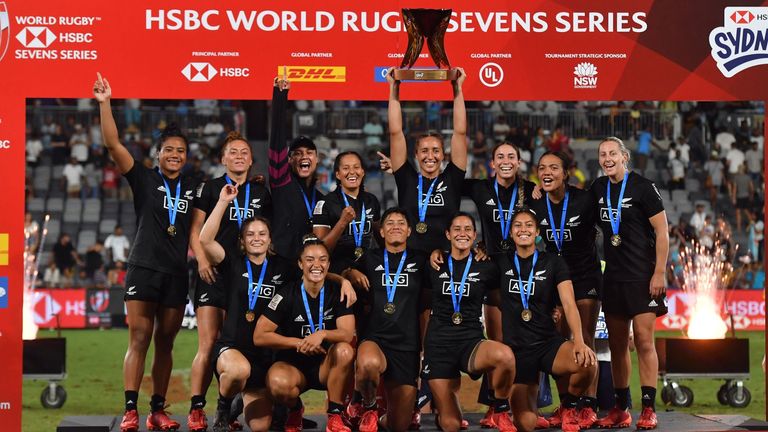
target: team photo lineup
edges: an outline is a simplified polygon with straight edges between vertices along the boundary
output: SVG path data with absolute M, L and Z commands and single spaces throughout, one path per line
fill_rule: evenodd
M 462 374 L 484 381 L 480 396 L 489 408 L 481 426 L 507 431 L 553 427 L 568 431 L 595 428 L 619 428 L 632 426 L 630 388 L 630 343 L 637 352 L 641 387 L 641 414 L 633 422 L 638 429 L 656 429 L 655 406 L 658 362 L 654 341 L 654 321 L 668 312 L 665 296 L 670 237 L 663 199 L 654 182 L 631 169 L 630 152 L 620 137 L 604 136 L 594 156 L 604 174 L 582 189 L 569 182 L 573 155 L 552 149 L 539 154 L 528 171 L 537 171 L 538 185 L 519 174 L 522 150 L 511 141 L 497 141 L 488 156 L 489 174 L 486 179 L 469 178 L 471 152 L 463 90 L 466 73 L 459 67 L 457 79 L 445 83 L 453 88 L 451 142 L 431 130 L 415 137 L 405 132 L 399 94 L 401 82 L 388 72 L 388 151 L 381 155 L 380 168 L 397 183 L 397 206 L 386 208 L 365 187 L 367 157 L 353 151 L 336 152 L 331 175 L 337 187 L 324 195 L 317 187 L 318 148 L 311 137 L 287 138 L 285 115 L 292 83 L 283 75 L 274 78 L 273 91 L 267 154 L 256 154 L 244 135 L 231 131 L 219 145 L 224 175 L 204 182 L 182 174 L 189 149 L 185 132 L 169 124 L 156 139 L 156 167 L 147 167 L 125 147 L 113 115 L 108 77 L 99 75 L 92 88 L 100 113 L 104 147 L 131 188 L 137 228 L 127 264 L 125 300 L 130 338 L 123 366 L 125 405 L 121 431 L 138 431 L 143 416 L 148 430 L 176 430 L 181 426 L 165 413 L 165 397 L 173 364 L 173 346 L 191 292 L 198 326 L 198 351 L 191 366 L 191 402 L 187 424 L 188 430 L 240 431 L 239 414 L 252 431 L 266 431 L 275 426 L 291 432 L 307 427 L 301 395 L 309 389 L 327 391 L 327 431 L 417 430 L 422 406 L 430 402 L 440 429 L 451 432 L 467 428 L 457 396 Z M 604 417 L 598 417 L 595 329 L 602 309 L 608 334 L 615 404 Z M 550 418 L 541 417 L 536 403 L 542 378 L 555 376 L 561 404 Z M 136 406 L 149 346 L 154 346 L 150 412 Z M 210 384 L 219 386 L 213 424 L 207 424 L 205 395 Z M 199 263 L 192 292 L 188 279 L 188 249 Z M 460 210 L 462 196 L 475 202 L 480 218 Z M 268 172 L 255 176 L 251 166 L 258 160 L 268 160 Z

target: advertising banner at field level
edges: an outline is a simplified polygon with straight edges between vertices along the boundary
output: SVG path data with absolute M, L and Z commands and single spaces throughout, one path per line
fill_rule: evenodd
M 82 288 L 76 288 L 74 289 L 39 289 L 35 290 L 32 303 L 32 312 L 35 324 L 40 328 L 85 328 L 86 320 L 86 290 Z
M 271 79 L 285 66 L 293 83 L 292 99 L 385 99 L 388 91 L 381 72 L 400 63 L 409 41 L 398 14 L 403 7 L 452 7 L 454 12 L 444 40 L 450 65 L 464 67 L 468 75 L 464 93 L 469 100 L 749 100 L 766 99 L 768 71 L 767 3 L 759 1 L 636 0 L 620 2 L 590 1 L 454 2 L 427 0 L 416 2 L 287 1 L 272 3 L 225 0 L 220 2 L 139 0 L 119 3 L 90 0 L 55 1 L 0 0 L 0 175 L 4 211 L 0 213 L 0 345 L 5 357 L 0 377 L 0 422 L 6 430 L 21 430 L 21 319 L 22 313 L 25 108 L 26 98 L 89 98 L 96 70 L 110 79 L 115 98 L 172 98 L 268 99 Z M 450 86 L 444 83 L 410 84 L 403 85 L 402 99 L 450 99 Z M 416 66 L 432 66 L 426 49 Z
M 733 327 L 737 330 L 764 331 L 766 318 L 765 309 L 765 300 L 762 290 L 728 290 L 725 297 L 722 314 L 730 330 L 731 322 L 729 315 L 733 315 Z M 667 290 L 668 314 L 656 320 L 656 330 L 684 330 L 688 325 L 695 302 L 695 297 L 691 294 L 678 290 Z

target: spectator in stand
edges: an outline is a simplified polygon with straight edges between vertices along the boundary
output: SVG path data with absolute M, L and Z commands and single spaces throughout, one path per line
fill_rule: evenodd
M 123 233 L 123 228 L 118 224 L 114 229 L 113 234 L 110 234 L 106 239 L 104 243 L 104 247 L 107 251 L 107 255 L 111 263 L 122 262 L 126 262 L 130 247 L 130 243 L 127 237 Z
M 63 232 L 59 237 L 53 249 L 53 254 L 56 267 L 65 278 L 71 278 L 73 274 L 75 265 L 82 264 L 69 235 Z
M 718 147 L 721 154 L 727 154 L 731 149 L 735 143 L 736 139 L 734 135 L 726 128 L 721 128 L 717 134 L 715 138 L 715 142 Z
M 80 196 L 84 172 L 83 166 L 78 163 L 76 159 L 72 157 L 69 162 L 64 168 L 62 173 L 66 191 L 69 197 L 75 198 Z
M 677 151 L 679 159 L 683 162 L 685 168 L 688 169 L 690 165 L 690 146 L 687 142 L 683 136 L 678 137 L 675 150 Z M 672 149 L 670 149 L 671 154 Z
M 105 197 L 113 199 L 117 197 L 118 188 L 120 181 L 120 176 L 113 161 L 107 161 L 105 166 L 102 170 L 102 191 Z
M 715 233 L 715 229 L 712 216 L 713 215 L 707 214 L 705 218 L 705 223 L 704 227 L 699 234 L 699 242 L 702 247 L 710 251 L 713 250 L 714 245 Z
M 208 147 L 212 149 L 216 148 L 220 142 L 220 138 L 224 135 L 225 129 L 223 125 L 218 117 L 214 117 L 207 122 L 203 129 L 203 140 Z
M 129 126 L 137 126 L 141 124 L 141 99 L 125 99 L 125 124 Z
M 729 178 L 733 178 L 738 173 L 740 168 L 744 163 L 746 158 L 745 154 L 742 150 L 742 141 L 737 141 L 736 145 L 726 154 L 726 161 L 728 168 L 728 174 Z
M 51 145 L 52 137 L 57 134 L 57 125 L 54 121 L 52 116 L 50 114 L 45 116 L 45 119 L 43 123 L 40 128 L 40 132 L 42 136 L 43 143 L 46 148 Z
M 66 162 L 70 152 L 68 146 L 69 137 L 64 133 L 64 129 L 59 125 L 55 125 L 55 132 L 51 137 L 52 159 L 53 165 L 64 165 Z
M 749 213 L 750 218 L 749 225 L 747 229 L 748 235 L 749 248 L 748 250 L 751 256 L 752 262 L 763 263 L 764 231 L 764 222 L 753 212 Z
M 533 152 L 532 159 L 534 161 L 538 161 L 543 155 L 547 151 L 546 140 L 546 135 L 545 130 L 541 127 L 537 127 L 535 136 L 532 139 Z
M 691 160 L 693 162 L 698 166 L 703 165 L 706 161 L 706 148 L 704 142 L 703 133 L 697 117 L 693 117 L 695 118 L 689 122 L 690 126 L 688 131 L 687 140 L 686 140 L 690 146 Z
M 25 148 L 26 152 L 26 162 L 28 166 L 33 167 L 37 167 L 39 160 L 40 155 L 44 149 L 43 142 L 40 135 L 39 130 L 33 129 L 26 140 L 26 144 Z
M 679 153 L 676 149 L 676 143 L 670 143 L 670 154 L 668 163 L 668 167 L 670 172 L 671 178 L 669 185 L 670 190 L 681 189 L 685 189 L 685 166 L 679 157 Z
M 116 261 L 114 267 L 115 268 L 110 269 L 107 276 L 108 283 L 110 287 L 124 287 L 126 274 L 125 263 L 122 261 Z
M 494 139 L 497 143 L 505 141 L 507 137 L 511 130 L 506 118 L 505 115 L 499 115 L 496 121 L 493 125 L 492 128 Z
M 752 141 L 748 150 L 745 155 L 747 167 L 747 171 L 755 184 L 758 184 L 762 182 L 763 161 L 763 151 L 758 148 L 758 142 Z
M 751 178 L 746 172 L 746 165 L 743 164 L 738 167 L 737 172 L 733 177 L 731 184 L 731 202 L 735 205 L 736 213 L 736 232 L 741 231 L 741 226 L 742 216 L 743 214 L 748 222 L 750 216 L 750 210 L 751 210 L 755 192 L 754 184 Z
M 99 115 L 92 118 L 92 123 L 90 127 L 89 134 L 92 149 L 101 148 L 103 147 L 103 137 L 101 131 L 101 124 Z
M 84 258 L 84 262 L 83 269 L 89 278 L 93 279 L 94 275 L 98 269 L 103 268 L 104 264 L 104 259 L 103 255 L 104 249 L 104 245 L 100 241 L 96 241 L 93 245 L 88 248 Z
M 752 132 L 752 136 L 750 137 L 750 141 L 753 142 L 757 143 L 758 147 L 758 151 L 763 152 L 764 146 L 764 139 L 765 139 L 763 130 L 760 128 L 754 128 Z
M 70 156 L 76 160 L 79 164 L 83 165 L 87 163 L 89 158 L 89 149 L 86 143 L 78 138 L 77 140 L 70 140 Z
M 695 211 L 690 219 L 690 225 L 694 228 L 697 235 L 702 231 L 706 223 L 706 216 L 705 205 L 702 203 L 697 203 L 695 207 Z
M 579 169 L 577 161 L 573 161 L 570 167 L 569 166 L 568 184 L 577 188 L 582 189 L 586 188 L 586 177 L 583 171 Z
M 736 131 L 735 136 L 737 142 L 749 141 L 752 135 L 752 129 L 749 125 L 749 122 L 746 120 L 741 120 L 739 129 Z
M 636 167 L 643 175 L 647 166 L 648 159 L 651 157 L 652 147 L 655 147 L 660 150 L 663 150 L 654 139 L 650 130 L 650 126 L 646 123 L 644 123 L 638 136 L 638 143 L 636 151 L 637 164 Z
M 382 145 L 382 139 L 384 132 L 384 130 L 378 115 L 372 115 L 369 120 L 364 126 L 362 131 L 365 138 L 365 144 L 368 149 L 380 149 Z
M 555 152 L 562 152 L 569 156 L 570 159 L 573 159 L 573 153 L 569 146 L 570 139 L 564 132 L 561 125 L 557 123 L 548 144 L 549 150 Z
M 52 288 L 58 288 L 62 286 L 64 281 L 60 271 L 56 264 L 55 260 L 51 259 L 43 274 L 43 287 Z
M 40 227 L 37 221 L 34 220 L 32 215 L 29 211 L 25 213 L 24 228 L 25 248 L 25 252 L 33 253 L 36 252 L 39 245 L 40 237 Z
M 713 150 L 710 155 L 710 158 L 704 166 L 705 171 L 707 175 L 705 182 L 705 186 L 709 192 L 710 202 L 713 208 L 717 205 L 717 193 L 721 190 L 723 185 L 724 171 L 723 163 L 717 151 Z

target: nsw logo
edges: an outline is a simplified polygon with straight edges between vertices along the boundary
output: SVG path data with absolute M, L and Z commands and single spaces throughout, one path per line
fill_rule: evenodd
M 715 61 L 718 68 L 724 76 L 729 78 L 744 70 L 754 66 L 768 64 L 768 7 L 725 7 L 723 25 L 712 30 L 709 35 L 709 41 L 711 49 L 711 56 Z
M 181 72 L 185 77 L 188 80 L 192 82 L 207 82 L 214 78 L 218 73 L 215 67 L 206 62 L 190 62 L 183 68 Z
M 0 61 L 2 60 L 7 50 L 9 44 L 10 38 L 10 24 L 9 15 L 7 9 L 6 3 L 0 0 Z
M 47 48 L 58 38 L 51 30 L 44 26 L 26 26 L 16 35 L 16 39 L 26 48 Z
M 594 64 L 587 62 L 578 63 L 574 68 L 574 78 L 573 82 L 574 88 L 581 89 L 593 89 L 597 88 L 598 77 L 597 76 L 598 72 L 597 68 Z

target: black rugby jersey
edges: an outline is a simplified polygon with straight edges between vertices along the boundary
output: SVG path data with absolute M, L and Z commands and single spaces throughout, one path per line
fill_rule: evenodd
M 445 231 L 449 225 L 451 219 L 460 209 L 462 183 L 466 171 L 449 162 L 444 171 L 434 179 L 423 178 L 422 187 L 422 196 L 418 198 L 418 189 L 419 173 L 409 159 L 401 168 L 394 172 L 398 193 L 398 205 L 407 212 L 412 228 L 412 233 L 408 240 L 408 246 L 417 250 L 428 253 L 435 249 L 448 250 L 449 243 L 445 236 Z M 416 225 L 419 221 L 418 201 L 425 198 L 433 181 L 437 182 L 428 201 L 425 221 L 428 225 L 427 233 L 419 234 L 416 230 Z
M 246 185 L 239 185 L 237 200 L 240 212 L 240 216 L 243 220 L 255 216 L 261 216 L 271 219 L 272 215 L 272 205 L 270 192 L 262 185 L 255 182 L 250 182 L 250 201 L 245 204 Z M 223 217 L 215 240 L 229 253 L 239 250 L 238 241 L 240 229 L 238 225 L 238 218 L 234 200 L 229 205 Z M 194 207 L 206 213 L 206 218 L 211 213 L 219 199 L 221 189 L 227 184 L 225 175 L 203 183 L 198 187 Z
M 629 172 L 622 204 L 622 211 L 619 232 L 622 242 L 617 248 L 611 244 L 612 229 L 608 213 L 608 205 L 605 197 L 608 177 L 604 176 L 595 180 L 590 188 L 599 210 L 599 225 L 603 233 L 606 265 L 604 275 L 606 280 L 615 281 L 649 281 L 654 271 L 656 258 L 655 243 L 655 233 L 649 219 L 664 210 L 662 199 L 654 183 L 634 172 Z M 611 202 L 615 218 L 622 181 L 616 184 L 611 183 Z
M 501 273 L 501 285 L 500 289 L 503 339 L 505 344 L 511 346 L 513 350 L 525 347 L 530 347 L 547 341 L 558 334 L 552 317 L 552 313 L 559 297 L 557 285 L 563 281 L 570 280 L 568 268 L 564 260 L 555 254 L 544 252 L 539 252 L 531 287 L 527 286 L 533 260 L 533 255 L 519 259 L 523 285 L 530 293 L 528 307 L 532 314 L 532 319 L 526 323 L 522 318 L 523 306 L 520 290 L 519 275 L 514 263 L 514 251 L 497 256 L 496 260 Z
M 372 242 L 373 238 L 373 223 L 380 220 L 381 209 L 378 200 L 374 195 L 362 190 L 357 199 L 347 195 L 347 200 L 356 212 L 355 220 L 349 223 L 339 238 L 331 255 L 331 267 L 328 271 L 339 274 L 352 265 L 356 259 L 354 255 L 355 246 L 353 224 L 360 229 L 362 207 L 364 202 L 366 209 L 366 217 L 363 226 L 362 248 L 366 250 L 373 246 Z M 332 229 L 339 220 L 342 212 L 346 206 L 342 194 L 341 187 L 330 193 L 318 202 L 314 210 L 314 226 L 320 226 Z
M 146 168 L 139 161 L 134 161 L 133 168 L 123 175 L 128 181 L 134 196 L 134 207 L 137 218 L 137 229 L 133 247 L 127 263 L 154 270 L 186 277 L 187 271 L 187 255 L 194 194 L 197 184 L 193 179 L 180 175 L 174 179 L 165 179 L 170 187 L 171 209 L 175 200 L 177 185 L 181 181 L 181 186 L 175 223 L 176 236 L 168 235 L 169 219 L 169 204 L 163 179 L 157 169 Z
M 425 343 L 436 345 L 452 345 L 455 341 L 483 337 L 482 310 L 484 298 L 488 291 L 498 289 L 499 285 L 498 267 L 490 260 L 479 262 L 474 257 L 461 295 L 460 310 L 462 321 L 459 325 L 452 323 L 451 318 L 454 312 L 451 294 L 450 275 L 448 261 L 448 255 L 444 254 L 443 258 L 444 262 L 437 272 L 429 265 L 429 271 L 431 302 L 431 313 Z M 454 260 L 454 266 L 453 283 L 457 291 L 468 259 L 460 260 Z
M 463 195 L 471 198 L 475 204 L 479 212 L 483 238 L 488 255 L 493 255 L 504 252 L 500 247 L 502 237 L 500 221 L 502 220 L 498 209 L 498 204 L 494 185 L 496 178 L 486 179 L 487 180 L 465 179 L 463 185 Z M 508 217 L 510 201 L 514 192 L 519 186 L 519 181 L 515 181 L 513 185 L 507 188 L 499 185 L 498 189 L 501 202 L 503 215 Z M 513 207 L 530 203 L 532 194 L 535 184 L 523 179 L 523 193 L 517 192 L 516 201 Z M 511 227 L 507 238 L 511 240 Z
M 386 344 L 388 349 L 403 351 L 420 351 L 419 322 L 420 301 L 424 294 L 423 290 L 428 288 L 428 280 L 426 270 L 429 265 L 425 255 L 412 249 L 406 249 L 406 258 L 399 276 L 395 281 L 395 276 L 403 253 L 388 253 L 390 282 L 396 282 L 396 288 L 394 297 L 395 311 L 392 315 L 384 311 L 387 301 L 387 291 L 385 285 L 384 250 L 379 248 L 368 250 L 353 267 L 367 276 L 370 286 L 367 294 L 370 298 L 371 310 L 367 317 L 368 322 L 365 327 L 364 338 L 371 338 Z
M 594 196 L 588 191 L 568 186 L 569 202 L 566 211 L 566 220 L 562 236 L 562 255 L 571 273 L 571 279 L 576 280 L 592 277 L 600 277 L 600 266 L 595 243 L 597 231 L 596 226 L 597 211 Z M 543 197 L 537 200 L 531 200 L 531 208 L 535 211 L 540 229 L 540 234 L 546 247 L 547 252 L 557 255 L 558 251 L 555 241 L 553 229 L 561 229 L 564 200 L 557 204 L 550 202 L 552 213 L 551 217 L 554 221 L 555 227 L 551 226 L 552 222 L 548 213 L 546 192 L 542 191 Z

